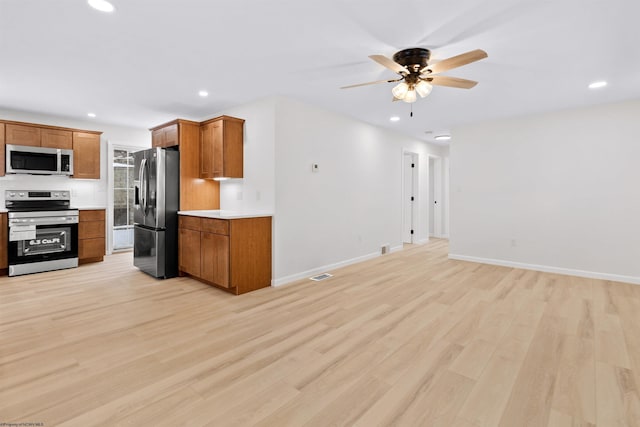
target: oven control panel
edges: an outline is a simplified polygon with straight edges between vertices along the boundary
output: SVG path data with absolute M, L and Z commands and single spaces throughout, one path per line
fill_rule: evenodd
M 34 201 L 57 200 L 70 200 L 70 191 L 45 191 L 23 190 L 5 190 L 5 200 L 30 200 Z

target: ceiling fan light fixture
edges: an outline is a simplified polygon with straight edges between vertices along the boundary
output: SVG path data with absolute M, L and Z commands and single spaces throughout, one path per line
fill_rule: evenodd
M 409 90 L 409 85 L 405 82 L 401 82 L 392 89 L 392 93 L 395 98 L 400 99 L 404 99 L 404 98 Z
M 412 87 L 406 94 L 402 100 L 405 102 L 410 103 L 412 103 L 416 101 L 417 99 L 416 92 Z
M 431 93 L 432 89 L 432 85 L 427 82 L 423 80 L 420 80 L 415 86 L 415 91 L 423 98 L 427 96 Z

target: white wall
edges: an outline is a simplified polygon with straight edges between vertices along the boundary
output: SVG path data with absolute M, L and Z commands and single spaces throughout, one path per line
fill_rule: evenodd
M 120 145 L 151 147 L 151 139 L 149 130 L 110 125 L 91 120 L 78 120 L 67 118 L 12 110 L 0 109 L 0 118 L 5 120 L 20 121 L 24 122 L 89 130 L 102 131 L 101 140 L 101 176 L 100 180 L 76 179 L 60 176 L 8 175 L 0 178 L 0 207 L 4 207 L 4 190 L 13 189 L 72 190 L 72 206 L 77 207 L 94 206 L 107 207 L 107 188 L 108 176 L 112 169 L 108 166 L 107 141 Z
M 278 98 L 276 109 L 275 148 L 275 225 L 274 244 L 275 252 L 274 275 L 276 285 L 300 278 L 353 261 L 379 255 L 382 244 L 390 244 L 392 248 L 402 246 L 402 166 L 403 150 L 419 153 L 419 191 L 418 196 L 419 209 L 418 241 L 428 240 L 427 208 L 428 174 L 428 154 L 442 155 L 443 151 L 438 147 L 328 111 L 286 98 Z M 313 173 L 311 167 L 313 163 L 319 163 L 319 172 Z
M 640 100 L 620 103 L 491 122 L 454 129 L 451 147 L 451 218 L 450 257 L 640 283 Z

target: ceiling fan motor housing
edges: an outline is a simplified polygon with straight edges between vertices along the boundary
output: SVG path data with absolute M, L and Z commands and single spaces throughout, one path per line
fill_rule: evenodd
M 423 48 L 412 48 L 408 49 L 405 49 L 398 52 L 393 55 L 393 60 L 399 64 L 406 67 L 411 73 L 419 72 L 422 69 L 427 66 L 430 55 L 430 50 Z

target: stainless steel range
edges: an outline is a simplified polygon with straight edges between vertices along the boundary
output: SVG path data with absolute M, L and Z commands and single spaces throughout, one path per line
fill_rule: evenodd
M 5 205 L 8 211 L 9 243 L 8 247 L 9 269 L 9 276 L 14 276 L 46 271 L 78 267 L 78 225 L 79 211 L 70 207 L 70 191 L 45 191 L 5 190 Z

